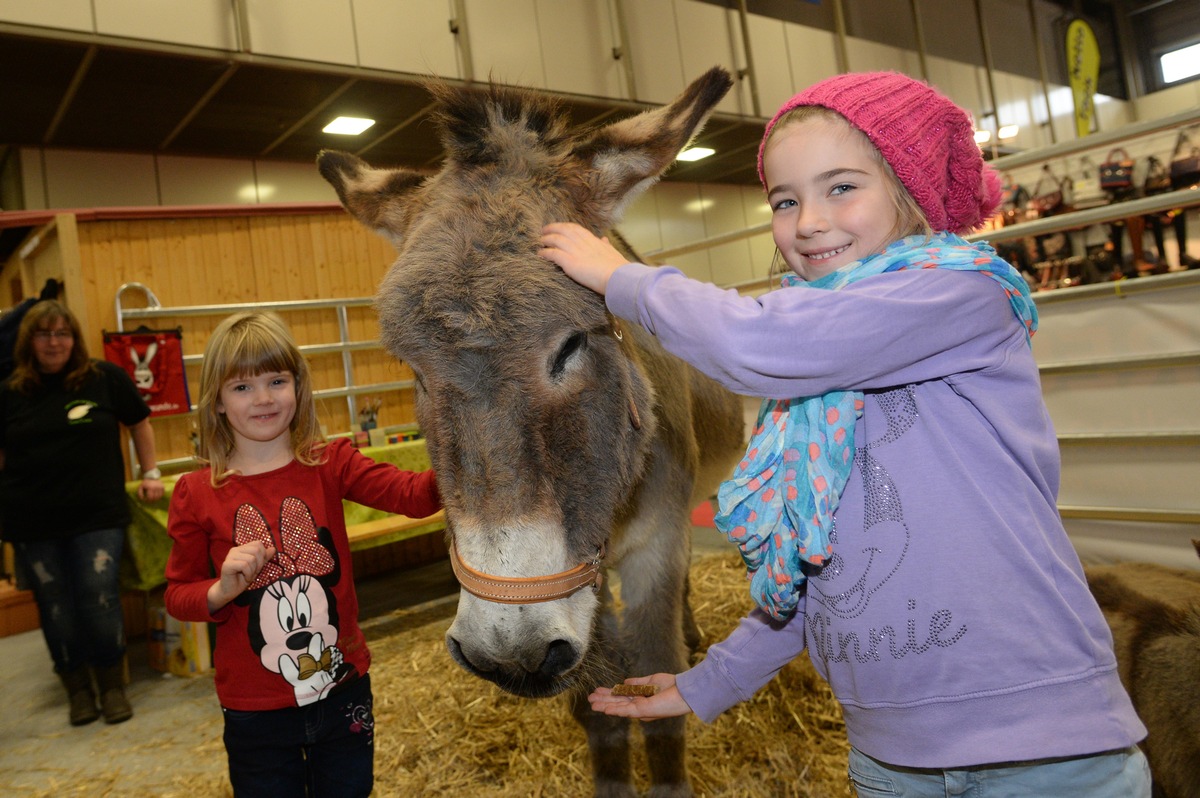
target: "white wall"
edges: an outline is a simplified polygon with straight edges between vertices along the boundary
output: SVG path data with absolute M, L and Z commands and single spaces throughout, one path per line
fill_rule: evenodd
M 359 59 L 364 66 L 405 73 L 458 77 L 461 73 L 457 44 L 449 29 L 448 19 L 451 15 L 452 0 L 438 0 L 432 3 L 427 0 L 353 0 L 355 30 Z M 396 31 L 405 31 L 403 46 L 398 46 Z
M 93 0 L 96 33 L 193 46 L 232 49 L 237 48 L 237 34 L 235 20 L 230 12 L 231 4 L 220 0 L 189 0 L 185 3 L 168 3 L 161 0 Z M 27 5 L 52 6 L 57 3 L 27 3 Z
M 1137 438 L 1140 433 L 1173 433 L 1196 430 L 1195 398 L 1200 391 L 1200 365 L 1151 366 L 1153 359 L 1171 355 L 1195 355 L 1200 347 L 1200 283 L 1192 272 L 1155 278 L 1160 289 L 1126 294 L 1096 286 L 1038 296 L 1039 329 L 1032 342 L 1041 369 L 1043 394 L 1058 434 L 1062 437 L 1062 479 L 1059 495 L 1060 507 L 1195 511 L 1196 484 L 1200 483 L 1200 453 L 1195 443 L 1157 443 L 1151 438 Z M 1139 560 L 1192 569 L 1199 567 L 1189 539 L 1196 536 L 1196 526 L 1179 523 L 1146 523 L 1068 518 L 1064 521 L 1081 556 L 1092 561 Z M 1133 436 L 1121 441 L 1105 440 L 1105 435 Z
M 621 40 L 615 5 L 609 0 L 464 0 L 466 33 L 475 76 L 576 94 L 668 102 L 693 78 L 716 63 L 738 72 L 745 62 L 738 14 L 691 0 L 640 0 L 623 3 L 629 40 L 624 49 L 634 68 L 632 95 L 623 62 L 612 57 Z M 336 201 L 311 164 L 123 154 L 32 148 L 21 151 L 25 208 L 34 209 L 105 205 Z M 466 60 L 451 26 L 455 0 L 245 0 L 250 51 L 266 55 L 453 78 L 463 78 Z M 237 29 L 230 0 L 199 0 L 167 4 L 157 0 L 58 0 L 52 3 L 0 0 L 0 21 L 135 38 L 227 51 L 237 49 Z M 621 227 L 641 252 L 696 241 L 766 220 L 760 193 L 753 189 L 662 184 L 632 208 Z M 761 117 L 766 118 L 793 93 L 838 71 L 832 33 L 750 14 L 749 29 L 757 73 Z M 1022 125 L 1015 145 L 1025 150 L 1040 147 L 1074 135 L 1069 88 L 1052 86 L 1050 119 L 1040 82 L 999 72 L 994 77 L 1001 119 Z M 677 259 L 679 266 L 701 278 L 733 283 L 765 274 L 772 252 L 768 235 Z M 1131 103 L 1098 97 L 1102 131 L 1200 104 L 1200 84 L 1194 83 Z M 926 59 L 932 83 L 978 117 L 991 105 L 983 68 L 931 56 Z M 851 37 L 845 44 L 852 70 L 895 69 L 919 75 L 917 54 Z M 742 79 L 717 110 L 747 116 L 754 114 L 748 81 Z M 1166 135 L 1142 141 L 1130 155 L 1142 163 L 1149 152 L 1168 158 L 1174 140 Z M 1059 175 L 1079 172 L 1079 156 L 1050 164 Z M 1030 186 L 1038 179 L 1039 165 L 1016 171 L 1013 179 Z M 1085 154 L 1094 165 L 1107 158 L 1107 149 Z
M 247 22 L 242 45 L 254 54 L 422 75 L 484 79 L 491 73 L 504 82 L 579 94 L 665 103 L 674 98 L 690 80 L 717 63 L 737 74 L 746 64 L 740 18 L 735 12 L 695 0 L 623 0 L 628 40 L 622 48 L 614 0 L 463 0 L 465 20 L 457 20 L 469 46 L 474 75 L 466 75 L 462 40 L 452 32 L 455 0 L 241 0 Z M 186 3 L 165 3 L 160 0 L 59 0 L 35 3 L 18 0 L 0 0 L 0 22 L 163 42 L 221 51 L 239 49 L 235 4 L 228 0 L 190 0 Z M 834 33 L 749 14 L 748 31 L 755 57 L 761 116 L 769 116 L 792 92 L 837 72 Z M 997 99 L 1003 122 L 1011 108 L 1017 121 L 1031 119 L 1016 143 L 1026 149 L 1051 144 L 1039 82 L 997 72 Z M 966 109 L 980 117 L 992 104 L 984 89 L 983 68 L 929 56 L 930 80 Z M 850 70 L 894 69 L 919 76 L 917 53 L 851 37 L 845 43 Z M 1054 127 L 1061 137 L 1072 129 L 1070 89 L 1054 86 Z M 717 109 L 721 112 L 754 115 L 749 82 L 741 81 Z M 626 61 L 632 64 L 636 94 L 631 94 L 624 76 Z M 1151 101 L 1140 104 L 1139 111 L 1169 113 Z M 621 48 L 623 60 L 614 59 L 614 48 Z
M 0 0 L 0 21 L 50 28 L 221 49 L 236 49 L 236 28 L 231 3 L 226 0 L 189 0 L 185 3 L 168 3 L 161 0 L 57 0 L 38 2 L 26 0 Z M 259 5 L 263 0 L 251 0 L 251 6 Z
M 611 56 L 619 40 L 616 23 L 607 5 L 585 0 L 536 0 L 537 33 L 542 45 L 540 49 L 546 88 L 555 91 L 570 92 L 609 98 L 623 98 L 627 96 L 622 63 Z M 474 25 L 476 18 L 472 13 L 471 20 Z

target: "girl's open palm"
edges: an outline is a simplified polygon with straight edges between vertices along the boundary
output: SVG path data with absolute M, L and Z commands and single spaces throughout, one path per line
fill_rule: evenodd
M 610 715 L 650 720 L 681 716 L 691 712 L 691 708 L 682 697 L 675 685 L 675 674 L 660 673 L 647 677 L 636 677 L 624 680 L 626 684 L 652 684 L 660 688 L 655 695 L 646 697 L 615 696 L 610 687 L 598 687 L 588 697 L 592 710 Z

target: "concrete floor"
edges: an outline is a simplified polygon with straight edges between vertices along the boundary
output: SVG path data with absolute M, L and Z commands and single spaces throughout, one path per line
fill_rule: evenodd
M 108 726 L 101 720 L 81 728 L 68 725 L 65 695 L 53 669 L 40 629 L 0 639 L 0 697 L 0 797 L 63 798 L 70 796 L 119 796 L 123 798 L 211 798 L 226 795 L 219 787 L 225 774 L 225 753 L 221 739 L 222 721 L 210 673 L 194 677 L 176 677 L 149 668 L 145 640 L 131 641 L 129 653 L 131 683 L 126 690 L 136 714 L 129 722 Z M 390 614 L 397 609 L 426 609 L 448 617 L 457 598 L 457 586 L 446 560 L 428 566 L 359 580 L 361 621 L 368 640 L 398 631 Z M 730 543 L 709 527 L 694 527 L 694 548 L 730 551 Z

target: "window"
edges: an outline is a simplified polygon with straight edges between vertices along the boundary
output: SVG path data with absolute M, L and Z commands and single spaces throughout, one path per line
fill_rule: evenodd
M 1198 43 L 1169 52 L 1159 57 L 1159 64 L 1164 84 L 1170 84 L 1200 74 L 1200 43 Z

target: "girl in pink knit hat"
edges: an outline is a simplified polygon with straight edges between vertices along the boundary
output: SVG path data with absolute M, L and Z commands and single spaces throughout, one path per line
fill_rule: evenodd
M 962 239 L 998 206 L 1000 181 L 981 158 L 968 114 L 930 87 L 897 73 L 844 74 L 814 85 L 786 103 L 767 126 L 759 154 L 759 171 L 772 212 L 773 239 L 788 270 L 781 289 L 753 298 L 690 279 L 676 269 L 628 263 L 608 242 L 575 224 L 555 223 L 543 229 L 541 254 L 582 284 L 605 295 L 611 313 L 644 325 L 666 348 L 740 394 L 765 397 L 745 457 L 720 489 L 717 522 L 745 560 L 755 609 L 692 670 L 629 679 L 660 688 L 650 697 L 615 696 L 601 686 L 589 696 L 594 710 L 647 720 L 694 713 L 707 722 L 751 695 L 805 649 L 841 703 L 851 749 L 849 775 L 860 795 L 1013 795 L 1112 798 L 1149 797 L 1149 769 L 1136 744 L 1147 734 L 1118 678 L 1112 638 L 1058 515 L 1059 452 L 1030 345 L 1038 317 L 1024 279 L 988 245 Z

